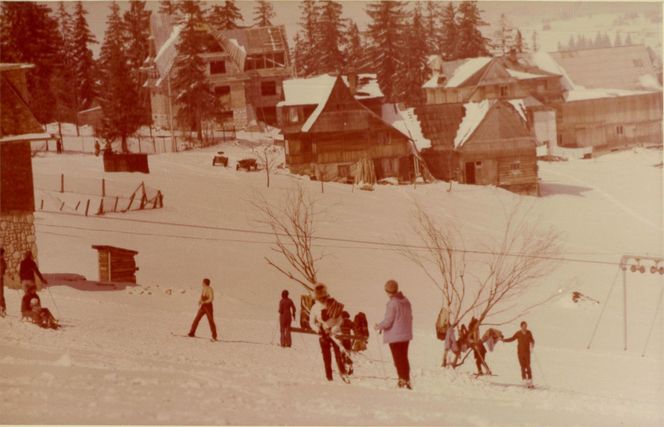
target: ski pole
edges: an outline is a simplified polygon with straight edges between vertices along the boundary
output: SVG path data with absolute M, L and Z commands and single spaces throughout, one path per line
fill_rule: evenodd
M 55 307 L 59 318 L 61 317 L 61 314 L 58 307 L 56 302 L 50 290 L 50 287 L 46 286 L 46 288 L 53 302 L 54 306 Z
M 385 363 L 383 356 L 382 349 L 382 345 L 379 341 L 378 343 L 379 353 L 381 362 L 381 366 L 382 376 L 385 378 L 387 378 L 387 374 L 386 374 L 384 365 Z
M 547 381 L 545 376 L 538 359 L 536 352 L 533 349 L 532 355 L 533 353 L 534 358 L 539 370 L 541 375 L 544 382 L 544 384 L 548 385 L 548 381 Z

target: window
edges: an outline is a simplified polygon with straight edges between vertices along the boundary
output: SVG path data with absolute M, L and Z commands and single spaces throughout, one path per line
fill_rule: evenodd
M 288 110 L 288 119 L 290 123 L 297 123 L 299 120 L 298 114 L 297 107 L 289 107 Z
M 209 63 L 210 67 L 210 74 L 213 75 L 218 74 L 222 74 L 226 73 L 226 70 L 225 61 L 221 60 L 222 61 L 212 61 Z
M 521 164 L 519 160 L 515 161 L 513 161 L 510 166 L 510 170 L 512 175 L 520 175 L 521 173 Z
M 350 165 L 338 165 L 338 176 L 341 177 L 345 178 L 350 177 Z
M 618 125 L 617 127 L 616 125 L 616 134 L 621 135 L 625 134 L 624 133 L 624 130 L 622 125 Z
M 217 97 L 220 97 L 230 95 L 230 86 L 218 86 L 214 88 L 214 92 Z
M 261 82 L 261 94 L 264 96 L 273 96 L 277 94 L 276 82 L 274 81 L 265 81 Z
M 481 167 L 482 165 L 482 161 L 475 161 L 475 165 L 476 169 L 477 167 Z
M 507 86 L 500 86 L 500 95 L 501 97 L 505 97 L 508 96 L 509 92 L 509 87 Z

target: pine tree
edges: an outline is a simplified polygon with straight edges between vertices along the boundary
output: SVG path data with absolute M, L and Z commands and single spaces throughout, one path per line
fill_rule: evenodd
M 344 67 L 344 57 L 341 49 L 343 41 L 344 25 L 341 17 L 342 13 L 342 7 L 340 3 L 332 0 L 322 0 L 319 5 L 319 9 L 318 13 L 319 21 L 317 27 L 317 42 L 316 49 L 318 56 L 318 73 L 340 73 Z
M 183 0 L 179 6 L 179 11 L 182 16 L 180 23 L 183 25 L 178 42 L 176 46 L 177 54 L 174 64 L 174 74 L 172 85 L 178 109 L 177 119 L 180 124 L 197 133 L 198 140 L 202 142 L 202 125 L 203 121 L 210 119 L 214 116 L 214 96 L 206 74 L 206 63 L 202 56 L 204 52 L 204 45 L 203 41 L 206 33 L 202 29 L 204 18 L 198 2 L 194 0 Z
M 244 20 L 243 19 L 242 15 L 234 0 L 226 0 L 223 6 L 215 4 L 208 15 L 208 22 L 216 28 L 226 30 L 239 28 L 239 22 Z
M 100 54 L 101 76 L 101 86 L 103 90 L 100 96 L 101 105 L 103 113 L 102 134 L 105 138 L 111 140 L 120 137 L 123 151 L 128 153 L 127 138 L 139 128 L 141 119 L 140 113 L 136 108 L 138 101 L 135 85 L 131 77 L 131 70 L 128 64 L 128 59 L 125 49 L 125 38 L 124 27 L 117 2 L 113 1 L 111 5 L 111 12 L 107 19 L 107 26 Z
M 522 33 L 518 29 L 515 38 L 514 47 L 518 53 L 523 53 L 526 49 L 523 38 Z
M 478 28 L 488 24 L 481 19 L 481 12 L 478 7 L 477 2 L 473 0 L 465 0 L 460 3 L 458 10 L 460 16 L 458 30 L 458 41 L 456 47 L 457 57 L 461 59 L 485 56 L 489 54 L 488 40 L 482 34 Z
M 58 7 L 56 17 L 58 25 L 58 42 L 53 47 L 57 52 L 50 86 L 51 85 L 56 101 L 54 106 L 55 118 L 58 123 L 58 127 L 60 138 L 62 138 L 61 122 L 76 122 L 77 116 L 77 110 L 74 61 L 72 56 L 73 34 L 73 28 L 72 17 L 66 9 L 64 3 L 60 1 Z
M 623 44 L 622 39 L 620 33 L 621 32 L 616 32 L 616 34 L 613 45 L 615 47 L 624 45 Z
M 457 59 L 457 45 L 458 31 L 459 31 L 456 13 L 456 10 L 452 2 L 449 2 L 443 12 L 441 19 L 442 28 L 441 33 L 441 41 L 440 50 L 441 54 L 445 60 L 452 60 Z
M 359 29 L 355 22 L 350 22 L 346 36 L 345 50 L 344 52 L 346 67 L 346 71 L 349 73 L 358 73 L 363 68 L 364 60 L 364 50 Z
M 441 4 L 435 1 L 428 1 L 426 4 L 426 13 L 425 22 L 427 38 L 427 47 L 428 53 L 435 54 L 439 54 L 441 50 L 442 34 L 442 30 L 439 24 L 439 22 L 442 16 Z
M 368 25 L 367 33 L 369 44 L 367 49 L 372 69 L 376 70 L 378 82 L 387 102 L 397 102 L 406 85 L 405 76 L 400 72 L 403 68 L 403 56 L 406 49 L 404 42 L 404 27 L 405 15 L 402 2 L 384 1 L 368 3 L 366 11 L 372 21 Z
M 404 53 L 403 66 L 399 72 L 404 74 L 405 80 L 405 84 L 403 92 L 397 97 L 408 105 L 419 105 L 423 103 L 424 99 L 424 94 L 422 88 L 426 78 L 427 68 L 427 31 L 421 10 L 420 4 L 416 3 L 412 15 L 412 19 L 405 34 L 406 44 L 407 48 Z
M 258 0 L 256 5 L 254 8 L 254 24 L 260 27 L 269 26 L 273 26 L 271 21 L 276 15 L 271 2 L 267 0 Z
M 77 110 L 80 111 L 91 107 L 93 101 L 97 93 L 95 74 L 96 76 L 96 64 L 91 50 L 88 46 L 97 42 L 87 23 L 85 16 L 88 12 L 84 8 L 82 2 L 79 0 L 76 4 L 73 18 L 72 53 L 73 62 L 75 67 L 76 81 L 76 87 Z
M 498 46 L 500 50 L 500 55 L 505 55 L 515 46 L 515 41 L 513 35 L 513 27 L 511 23 L 505 14 L 501 14 L 499 22 L 499 26 L 498 30 L 494 33 L 496 37 Z
M 46 5 L 35 2 L 2 2 L 0 6 L 1 10 L 0 23 L 0 62 L 18 62 L 34 64 L 34 68 L 27 73 L 27 84 L 30 95 L 28 102 L 37 119 L 42 123 L 48 123 L 54 121 L 55 113 L 52 107 L 56 102 L 55 95 L 51 86 L 53 74 L 57 65 L 57 55 L 61 41 L 57 22 L 51 15 L 51 9 Z
M 301 76 L 308 76 L 318 74 L 320 68 L 319 57 L 317 51 L 319 33 L 317 29 L 319 20 L 317 7 L 314 0 L 304 0 L 300 5 L 301 15 L 299 23 L 300 29 L 294 45 L 295 54 L 294 55 L 297 59 L 297 74 Z
M 130 0 L 129 10 L 124 13 L 124 25 L 126 36 L 126 54 L 132 81 L 135 87 L 135 91 L 138 95 L 138 102 L 135 108 L 140 117 L 141 124 L 147 125 L 151 123 L 150 108 L 150 99 L 148 90 L 144 86 L 144 81 L 147 77 L 141 69 L 150 52 L 150 12 L 145 9 L 146 3 L 142 0 Z
M 573 35 L 571 35 L 567 45 L 567 50 L 575 50 L 577 47 L 575 39 Z
M 177 5 L 175 0 L 160 0 L 160 2 L 159 13 L 169 15 L 175 15 L 177 12 Z

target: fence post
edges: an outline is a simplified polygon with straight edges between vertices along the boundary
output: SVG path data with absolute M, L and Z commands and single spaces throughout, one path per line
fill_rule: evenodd
M 117 212 L 117 208 L 119 196 L 116 196 L 115 202 L 114 205 L 113 212 Z
M 64 174 L 61 174 L 61 187 L 60 192 L 63 193 L 64 193 Z
M 62 211 L 65 204 L 64 200 L 61 204 L 61 205 L 59 210 Z
M 102 197 L 105 197 L 106 196 L 105 187 L 105 178 L 102 178 Z
M 81 204 L 80 200 L 79 200 L 76 205 L 75 209 L 77 212 L 79 205 L 80 207 L 80 202 Z
M 125 212 L 129 210 L 130 210 L 130 209 L 135 197 L 135 191 L 131 196 L 129 203 L 125 211 Z
M 103 215 L 104 213 L 104 209 L 103 204 L 104 200 L 103 197 L 100 201 L 100 205 L 98 210 L 97 215 Z
M 88 216 L 89 207 L 90 203 L 90 200 L 88 199 L 86 204 L 85 215 L 86 216 Z
M 44 200 L 42 199 L 41 198 L 40 210 L 43 210 L 44 204 Z

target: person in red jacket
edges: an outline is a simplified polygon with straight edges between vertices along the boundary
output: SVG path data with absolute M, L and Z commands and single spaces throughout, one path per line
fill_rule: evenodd
M 291 324 L 296 318 L 296 309 L 294 303 L 289 297 L 289 293 L 287 290 L 283 290 L 281 294 L 282 298 L 279 303 L 280 329 L 280 334 L 281 336 L 280 343 L 282 347 L 291 347 L 292 343 L 291 334 Z
M 23 259 L 20 264 L 19 269 L 19 275 L 23 289 L 26 294 L 30 286 L 35 286 L 35 273 L 39 278 L 44 284 L 48 284 L 47 280 L 43 277 L 37 265 L 34 261 L 32 251 L 26 251 Z
M 520 324 L 520 329 L 512 337 L 501 340 L 507 343 L 517 340 L 517 346 L 518 358 L 521 369 L 522 379 L 530 389 L 533 387 L 532 380 L 532 373 L 530 363 L 530 359 L 531 351 L 534 347 L 535 342 L 532 333 L 528 330 L 526 321 L 522 321 Z

